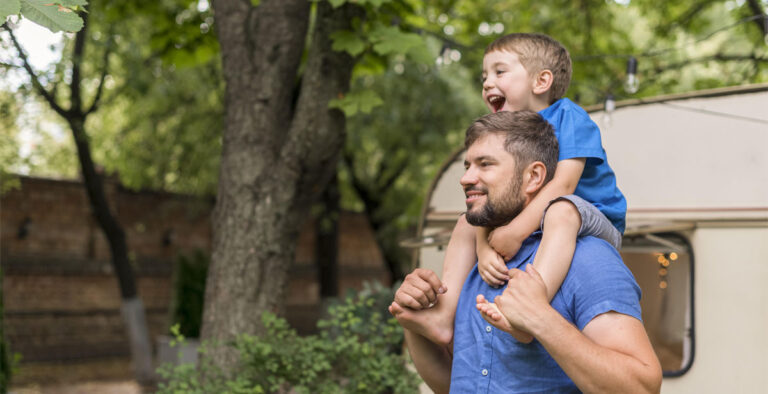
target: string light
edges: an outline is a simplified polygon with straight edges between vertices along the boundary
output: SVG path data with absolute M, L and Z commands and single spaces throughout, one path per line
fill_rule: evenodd
M 637 60 L 634 56 L 630 56 L 627 62 L 627 78 L 625 86 L 625 91 L 630 94 L 633 94 L 637 92 L 639 87 L 639 83 L 637 75 L 637 68 L 638 64 Z
M 612 114 L 615 109 L 615 100 L 613 95 L 609 93 L 606 97 L 605 101 L 604 106 L 603 120 L 606 126 L 607 127 L 611 126 L 612 122 Z

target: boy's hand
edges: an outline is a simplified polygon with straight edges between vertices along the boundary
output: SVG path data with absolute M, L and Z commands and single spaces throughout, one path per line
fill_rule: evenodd
M 492 287 L 497 287 L 502 285 L 509 279 L 508 272 L 505 262 L 499 254 L 489 246 L 478 247 L 478 270 L 482 279 Z
M 516 255 L 520 248 L 523 240 L 519 240 L 515 233 L 511 230 L 510 225 L 504 225 L 506 226 L 499 227 L 490 232 L 488 238 L 488 242 L 495 252 L 499 254 L 505 262 L 511 259 Z

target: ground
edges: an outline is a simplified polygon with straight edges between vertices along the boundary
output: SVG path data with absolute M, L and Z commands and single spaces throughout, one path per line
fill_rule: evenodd
M 93 361 L 86 361 L 51 363 L 30 363 L 21 365 L 13 378 L 10 393 L 15 394 L 125 394 L 142 394 L 141 386 L 133 380 L 130 371 L 130 360 L 123 358 L 101 359 Z

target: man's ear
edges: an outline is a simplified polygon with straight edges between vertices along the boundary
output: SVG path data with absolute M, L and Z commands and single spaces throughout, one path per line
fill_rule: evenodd
M 527 166 L 524 173 L 524 181 L 522 186 L 525 193 L 528 194 L 534 194 L 540 190 L 544 186 L 547 173 L 546 167 L 541 161 L 535 161 Z
M 539 72 L 535 77 L 533 84 L 533 94 L 540 95 L 548 92 L 552 85 L 554 76 L 550 70 L 545 69 Z

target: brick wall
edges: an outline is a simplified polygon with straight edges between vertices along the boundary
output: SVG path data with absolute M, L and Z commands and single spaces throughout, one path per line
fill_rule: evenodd
M 83 187 L 79 182 L 22 177 L 20 188 L 5 193 L 0 200 L 0 259 L 4 274 L 5 327 L 11 350 L 22 354 L 24 362 L 77 360 L 129 355 L 121 314 L 118 285 L 110 264 L 108 245 L 91 213 Z M 146 307 L 149 329 L 152 336 L 166 333 L 170 324 L 168 307 L 171 300 L 172 263 L 175 256 L 199 249 L 211 251 L 210 213 L 214 202 L 169 193 L 128 191 L 113 182 L 106 182 L 106 190 L 111 206 L 124 228 L 139 287 L 139 293 Z M 377 280 L 389 284 L 390 279 L 372 232 L 364 215 L 343 212 L 340 220 L 339 261 L 340 291 L 360 287 L 363 281 Z M 297 248 L 296 262 L 291 268 L 287 304 L 288 319 L 302 332 L 310 332 L 319 313 L 319 286 L 316 279 L 313 226 L 309 223 L 302 231 Z

